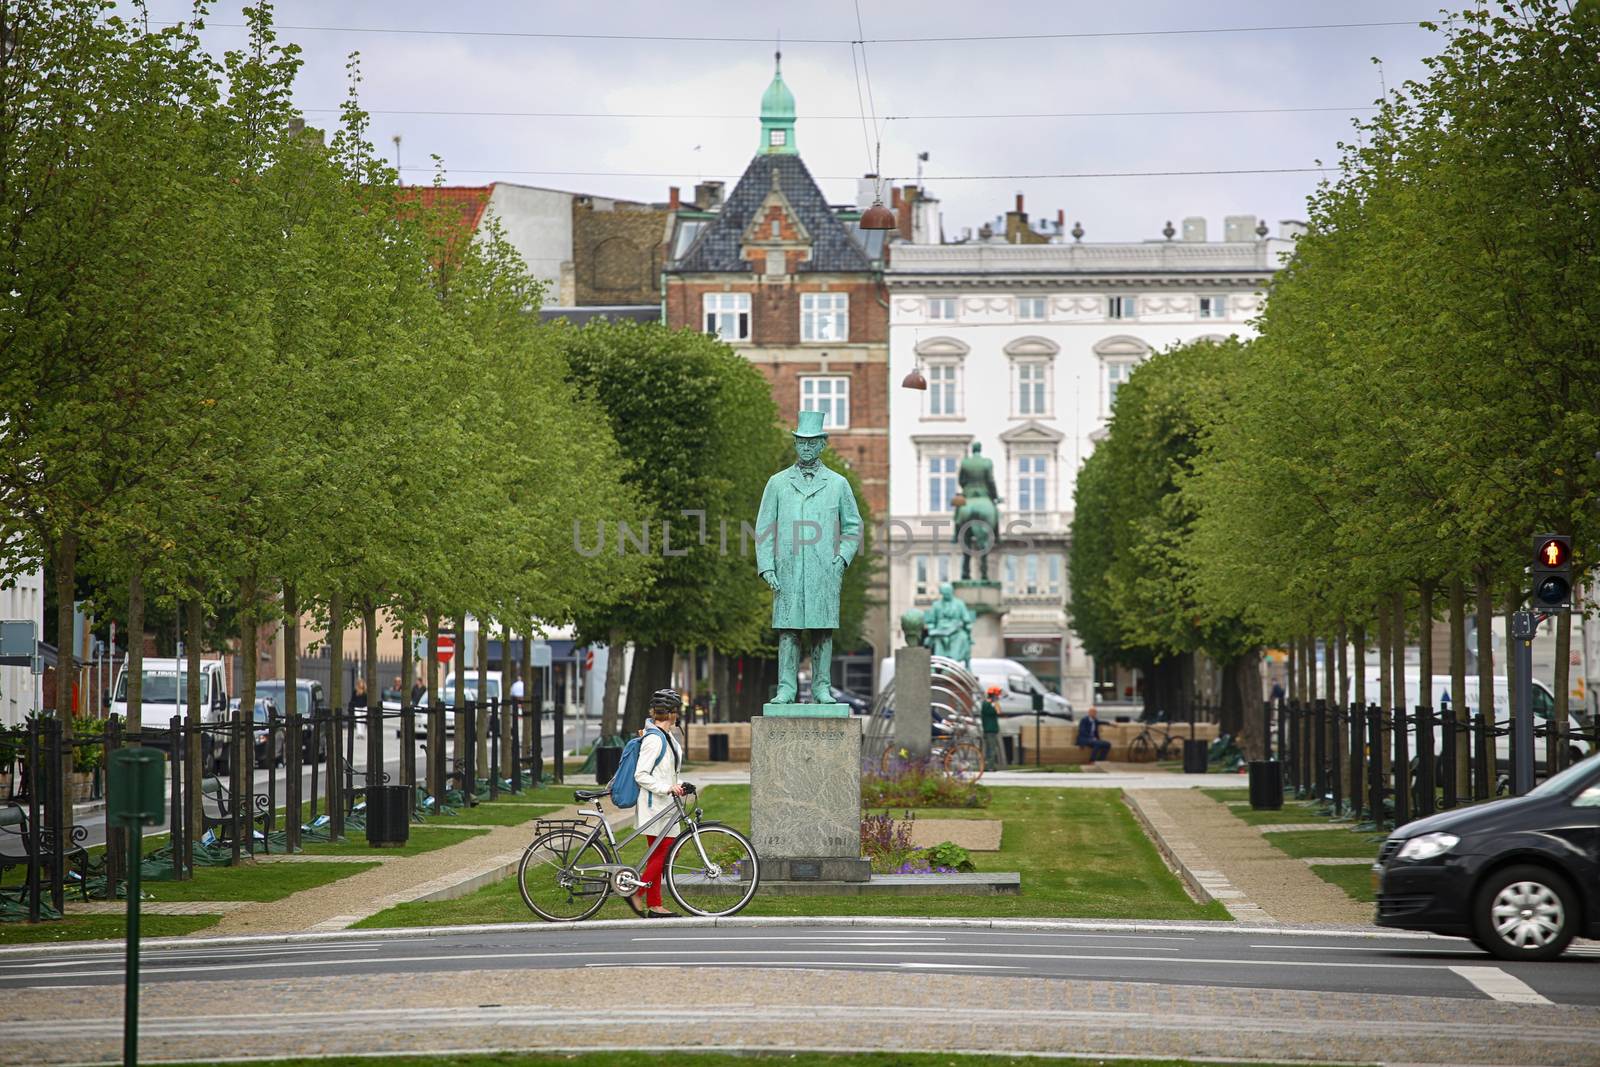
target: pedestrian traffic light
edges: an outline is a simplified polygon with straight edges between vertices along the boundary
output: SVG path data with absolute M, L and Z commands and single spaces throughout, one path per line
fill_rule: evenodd
M 1531 569 L 1532 581 L 1532 606 L 1534 610 L 1548 612 L 1569 611 L 1571 607 L 1572 576 L 1571 571 L 1571 537 L 1552 533 L 1534 537 L 1534 561 Z

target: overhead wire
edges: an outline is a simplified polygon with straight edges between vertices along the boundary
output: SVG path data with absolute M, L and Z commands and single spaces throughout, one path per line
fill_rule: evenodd
M 1325 172 L 1334 168 L 1326 166 L 1132 171 L 949 175 L 939 175 L 938 181 L 994 181 L 1160 177 L 1228 176 Z M 462 174 L 500 174 L 546 176 L 646 178 L 681 178 L 690 176 L 685 172 L 642 172 L 567 170 L 536 170 L 501 168 L 447 168 L 450 172 Z M 813 175 L 818 180 L 841 181 L 855 180 L 858 175 Z M 740 177 L 738 172 L 727 172 L 713 176 L 727 179 Z M 416 166 L 401 168 L 408 171 L 433 171 L 430 167 Z
M 880 121 L 960 121 L 965 120 L 1052 119 L 1214 116 L 1319 113 L 1343 113 L 1377 109 L 1377 105 L 1355 105 L 1346 107 L 1325 106 L 1057 112 L 937 113 L 882 116 Z M 507 111 L 383 108 L 363 108 L 368 114 L 439 117 L 629 119 L 665 120 L 669 119 L 749 121 L 749 113 L 735 114 L 616 112 Z M 850 114 L 832 115 L 808 115 L 804 121 L 860 121 L 862 116 Z M 340 113 L 341 107 L 312 107 L 300 109 L 307 114 Z

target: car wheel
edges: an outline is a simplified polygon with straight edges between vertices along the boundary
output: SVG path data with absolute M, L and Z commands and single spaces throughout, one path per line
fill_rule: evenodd
M 1548 868 L 1531 865 L 1516 865 L 1496 872 L 1487 879 L 1476 895 L 1473 911 L 1474 941 L 1491 954 L 1506 960 L 1548 960 L 1559 956 L 1574 937 L 1577 919 L 1575 898 L 1566 880 Z

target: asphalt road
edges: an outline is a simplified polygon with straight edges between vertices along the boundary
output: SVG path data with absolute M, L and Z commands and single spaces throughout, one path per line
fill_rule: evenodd
M 1514 965 L 1493 959 L 1463 940 L 1401 935 L 1357 937 L 1305 931 L 1239 932 L 1182 925 L 1154 932 L 1133 926 L 1058 930 L 910 927 L 887 920 L 881 928 L 808 926 L 701 926 L 545 927 L 395 939 L 358 936 L 329 941 L 153 948 L 145 953 L 141 972 L 146 982 L 206 982 L 226 979 L 428 974 L 481 970 L 663 966 L 958 973 L 1026 977 L 1451 998 L 1600 1008 L 1600 945 L 1580 945 L 1556 962 Z M 121 984 L 124 964 L 118 949 L 86 949 L 66 955 L 0 954 L 0 988 Z

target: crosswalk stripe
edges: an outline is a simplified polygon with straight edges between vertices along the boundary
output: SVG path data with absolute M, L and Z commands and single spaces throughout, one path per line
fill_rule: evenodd
M 1450 970 L 1461 976 L 1486 995 L 1497 1001 L 1522 1004 L 1549 1005 L 1550 1001 L 1521 980 L 1497 967 L 1476 965 L 1472 966 L 1451 966 Z

